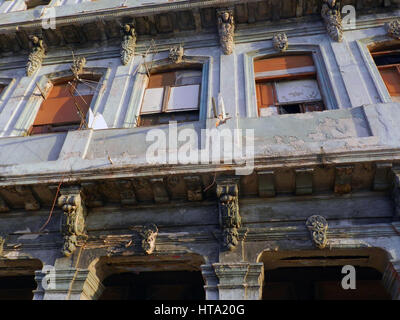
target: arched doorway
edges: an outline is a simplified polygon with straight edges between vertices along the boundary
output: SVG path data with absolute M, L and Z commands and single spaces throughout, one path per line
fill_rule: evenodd
M 309 250 L 278 252 L 263 252 L 259 257 L 259 262 L 264 262 L 264 282 L 262 299 L 269 300 L 391 300 L 391 295 L 383 280 L 385 271 L 390 263 L 388 255 L 384 250 L 377 248 L 367 248 L 361 249 Z M 353 266 L 355 271 L 355 279 L 356 289 L 346 289 L 342 288 L 342 280 L 348 273 L 342 273 L 342 268 L 347 265 Z
M 168 255 L 162 256 L 129 256 L 107 257 L 101 258 L 97 263 L 96 268 L 101 270 L 102 283 L 105 288 L 99 300 L 205 300 L 204 282 L 200 267 L 204 262 L 203 256 L 195 254 L 186 254 L 173 256 Z
M 205 295 L 203 287 L 204 285 L 201 272 L 197 271 L 166 271 L 162 272 L 123 273 L 119 274 L 115 274 L 108 277 L 102 282 L 105 288 L 99 300 L 205 300 Z
M 42 270 L 42 263 L 38 260 L 16 260 L 0 259 L 0 300 L 32 300 L 34 295 L 33 291 L 37 288 L 37 284 L 35 280 L 35 270 Z

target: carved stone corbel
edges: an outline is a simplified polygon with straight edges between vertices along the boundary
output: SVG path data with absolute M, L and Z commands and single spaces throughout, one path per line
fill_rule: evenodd
M 27 76 L 30 76 L 36 72 L 41 66 L 46 53 L 46 51 L 43 39 L 39 36 L 33 35 L 34 36 L 30 36 L 30 40 L 31 48 L 26 67 L 26 72 Z
M 219 34 L 221 47 L 224 54 L 228 55 L 232 54 L 234 45 L 234 33 L 235 29 L 233 9 L 221 9 L 217 11 L 218 28 Z
M 229 250 L 233 250 L 237 246 L 239 242 L 239 234 L 238 230 L 241 226 L 241 218 L 239 213 L 238 192 L 238 184 L 232 181 L 227 183 L 222 182 L 217 185 L 217 192 L 219 211 L 219 218 L 220 224 L 223 234 L 223 247 Z
M 135 51 L 136 43 L 136 34 L 134 25 L 129 23 L 125 23 L 127 24 L 121 25 L 121 33 L 122 37 L 121 48 L 121 60 L 123 64 L 123 65 L 127 65 L 131 60 L 134 55 Z
M 158 234 L 158 229 L 156 225 L 154 224 L 146 224 L 139 233 L 140 234 L 142 238 L 142 243 L 141 241 L 143 251 L 148 255 L 153 253 L 155 248 L 155 244 L 156 238 Z
M 324 20 L 328 34 L 334 41 L 341 42 L 343 38 L 342 16 L 341 15 L 340 1 L 336 0 L 322 0 L 323 2 L 322 6 L 321 15 Z
M 388 23 L 387 24 L 387 31 L 389 36 L 395 39 L 400 40 L 400 20 L 394 20 Z
M 288 48 L 289 44 L 287 36 L 285 33 L 278 33 L 273 36 L 273 44 L 275 49 L 280 52 L 285 52 Z
M 76 249 L 79 238 L 86 238 L 86 229 L 85 222 L 87 213 L 84 201 L 84 197 L 79 187 L 73 187 L 60 190 L 60 195 L 58 199 L 58 204 L 64 212 L 61 229 L 64 239 L 64 244 L 61 252 L 66 256 L 70 256 Z
M 85 57 L 81 57 L 75 58 L 74 56 L 73 62 L 71 66 L 71 70 L 73 74 L 75 79 L 79 80 L 80 78 L 80 76 L 83 72 L 84 68 L 86 64 L 86 59 Z
M 310 231 L 311 237 L 314 243 L 319 249 L 323 249 L 327 246 L 328 242 L 327 236 L 328 224 L 326 220 L 323 216 L 315 215 L 313 215 L 308 218 L 306 222 L 306 225 L 309 231 Z
M 180 45 L 178 46 L 177 46 L 170 48 L 169 53 L 169 60 L 173 63 L 179 64 L 180 63 L 183 61 L 184 50 L 182 46 Z

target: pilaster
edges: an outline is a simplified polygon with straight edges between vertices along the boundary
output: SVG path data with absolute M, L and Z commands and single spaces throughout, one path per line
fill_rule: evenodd
M 55 269 L 51 269 L 36 271 L 35 275 L 35 279 L 38 285 L 37 289 L 34 292 L 34 300 L 95 300 L 99 298 L 104 289 L 104 287 L 99 279 L 92 270 L 84 269 L 78 269 L 70 267 L 72 268 Z

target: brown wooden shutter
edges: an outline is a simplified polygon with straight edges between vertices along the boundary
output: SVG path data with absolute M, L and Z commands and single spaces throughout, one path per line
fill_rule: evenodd
M 269 83 L 257 83 L 256 85 L 257 99 L 258 111 L 262 108 L 267 108 L 275 104 L 274 93 L 273 84 Z
M 379 68 L 379 70 L 388 90 L 391 96 L 400 96 L 400 75 L 397 67 L 392 67 L 388 68 L 382 67 L 383 68 Z
M 254 62 L 254 69 L 255 73 L 264 72 L 283 70 L 312 66 L 314 66 L 313 58 L 308 55 L 296 55 L 292 56 L 285 56 L 258 60 Z
M 38 112 L 35 120 L 33 126 L 48 125 L 57 125 L 73 123 L 80 123 L 82 119 L 78 112 L 76 105 L 78 105 L 84 115 L 81 116 L 85 117 L 90 105 L 93 95 L 77 96 L 72 96 L 67 84 L 60 84 L 58 85 L 54 85 L 46 100 L 42 104 Z

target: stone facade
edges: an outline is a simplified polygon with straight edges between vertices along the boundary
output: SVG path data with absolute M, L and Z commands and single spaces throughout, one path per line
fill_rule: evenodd
M 316 258 L 324 254 L 332 265 L 352 264 L 378 269 L 383 275 L 383 284 L 393 299 L 399 299 L 400 227 L 399 223 L 400 201 L 400 104 L 392 100 L 368 50 L 369 45 L 398 42 L 399 1 L 351 1 L 358 12 L 355 28 L 345 26 L 338 1 L 317 0 L 309 1 L 153 1 L 152 5 L 126 0 L 123 7 L 110 5 L 110 1 L 52 0 L 47 8 L 54 8 L 56 29 L 43 29 L 38 18 L 46 7 L 24 10 L 24 1 L 0 0 L 0 85 L 5 86 L 0 95 L 0 260 L 4 264 L 0 276 L 13 274 L 14 264 L 37 259 L 44 268 L 32 271 L 28 265 L 19 268 L 34 276 L 38 284 L 33 299 L 98 299 L 105 288 L 104 281 L 110 275 L 123 272 L 172 271 L 189 270 L 203 273 L 205 299 L 262 299 L 265 275 L 274 268 L 291 266 L 290 261 L 314 258 L 315 267 L 325 263 Z M 211 99 L 221 96 L 230 119 L 217 128 L 254 129 L 254 171 L 249 175 L 236 175 L 242 164 L 154 165 L 146 161 L 147 129 L 136 126 L 150 68 L 159 70 L 176 64 L 201 67 L 202 73 L 199 122 L 181 124 L 177 130 L 192 129 L 200 135 L 202 129 L 217 127 Z M 298 53 L 312 54 L 327 111 L 258 118 L 253 61 L 260 57 Z M 31 136 L 26 136 L 46 93 L 46 85 L 55 79 L 83 72 L 98 76 L 100 80 L 90 107 L 93 113 L 101 113 L 108 127 L 105 131 L 90 129 Z M 160 130 L 171 134 L 169 126 L 159 126 Z M 77 56 L 86 58 L 78 69 Z M 350 257 L 344 262 L 335 257 Z

